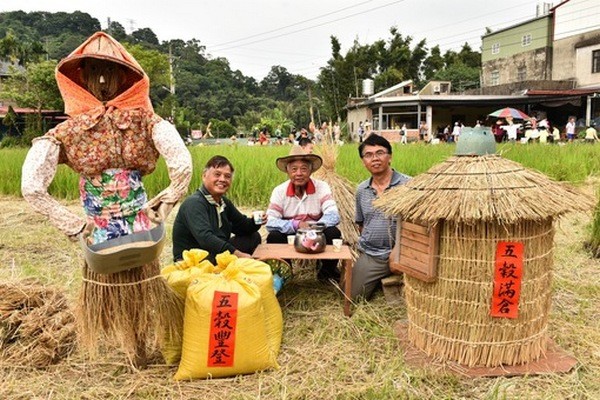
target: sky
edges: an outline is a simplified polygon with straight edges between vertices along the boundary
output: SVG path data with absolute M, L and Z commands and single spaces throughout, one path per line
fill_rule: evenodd
M 172 39 L 198 39 L 210 57 L 224 57 L 229 60 L 231 68 L 261 81 L 275 64 L 283 66 L 291 73 L 314 79 L 331 56 L 331 35 L 336 36 L 342 44 L 342 55 L 357 41 L 363 45 L 390 38 L 389 29 L 395 25 L 402 35 L 413 37 L 413 44 L 425 37 L 428 47 L 439 45 L 443 52 L 449 49 L 458 51 L 466 41 L 475 49 L 480 49 L 482 35 L 487 27 L 493 30 L 501 29 L 535 17 L 537 0 L 321 0 L 144 0 L 1 0 L 0 12 L 17 10 L 30 11 L 66 12 L 83 11 L 98 19 L 104 30 L 108 20 L 119 22 L 129 34 L 134 29 L 150 28 L 161 42 Z

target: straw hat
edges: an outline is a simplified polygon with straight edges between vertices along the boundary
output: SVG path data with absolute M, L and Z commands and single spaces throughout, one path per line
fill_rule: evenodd
M 315 154 L 310 153 L 306 153 L 300 146 L 294 145 L 290 151 L 289 155 L 283 157 L 277 158 L 276 163 L 277 167 L 283 172 L 287 172 L 287 165 L 291 162 L 299 160 L 305 161 L 310 163 L 312 167 L 312 172 L 314 172 L 321 167 L 323 162 L 321 157 Z

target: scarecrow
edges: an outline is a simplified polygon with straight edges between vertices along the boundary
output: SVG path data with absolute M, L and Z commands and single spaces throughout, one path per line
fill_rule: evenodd
M 56 79 L 65 104 L 67 120 L 34 141 L 23 166 L 22 194 L 35 210 L 46 216 L 52 224 L 74 241 L 79 240 L 83 246 L 105 245 L 109 252 L 112 243 L 125 243 L 123 247 L 136 247 L 135 240 L 130 243 L 122 239 L 152 231 L 154 224 L 161 224 L 177 201 L 186 194 L 191 175 L 191 157 L 175 128 L 154 113 L 149 97 L 149 79 L 141 67 L 122 45 L 105 33 L 97 32 L 59 63 L 56 69 Z M 135 366 L 144 367 L 146 363 L 146 351 L 160 339 L 164 330 L 176 331 L 181 319 L 181 299 L 176 296 L 160 276 L 157 256 L 149 261 L 125 268 L 115 268 L 108 258 L 100 270 L 84 262 L 79 308 L 81 343 L 94 351 L 100 337 L 105 336 L 117 341 Z M 49 195 L 48 188 L 61 162 L 80 174 L 79 191 L 86 218 L 73 213 Z M 142 182 L 142 176 L 152 173 L 161 154 L 165 158 L 171 184 L 148 202 Z

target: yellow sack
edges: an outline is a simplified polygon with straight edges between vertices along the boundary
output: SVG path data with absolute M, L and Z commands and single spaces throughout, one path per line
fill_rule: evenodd
M 207 251 L 198 249 L 193 249 L 182 252 L 183 260 L 177 262 L 162 269 L 161 274 L 167 281 L 170 287 L 184 299 L 189 285 L 197 276 L 207 273 L 212 273 L 214 270 L 214 265 L 209 261 L 204 259 L 210 254 Z M 163 339 L 162 350 L 162 354 L 167 364 L 170 365 L 176 364 L 181 359 L 182 332 L 176 332 L 172 334 L 168 332 Z
M 186 299 L 182 356 L 179 368 L 174 379 L 179 380 L 186 379 L 231 376 L 250 373 L 274 367 L 278 367 L 275 354 L 271 349 L 268 341 L 264 307 L 259 288 L 233 265 L 229 265 L 223 272 L 217 275 L 211 274 L 203 274 L 189 286 Z
M 281 308 L 276 295 L 273 284 L 273 277 L 271 267 L 264 262 L 248 258 L 237 258 L 229 264 L 227 268 L 233 267 L 237 268 L 251 280 L 256 283 L 260 290 L 264 308 L 266 313 L 266 322 L 267 334 L 270 346 L 276 356 L 279 352 L 282 339 L 283 320 Z

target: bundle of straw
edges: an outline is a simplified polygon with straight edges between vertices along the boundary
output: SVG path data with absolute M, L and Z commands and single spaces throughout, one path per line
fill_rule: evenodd
M 76 335 L 74 315 L 68 306 L 66 298 L 58 289 L 44 286 L 33 280 L 0 283 L 0 358 L 9 363 L 24 364 L 41 368 L 57 363 L 63 358 L 68 356 L 75 348 Z
M 357 226 L 354 222 L 355 218 L 355 194 L 356 190 L 355 185 L 345 178 L 335 172 L 335 166 L 338 155 L 338 146 L 333 140 L 331 132 L 324 136 L 322 144 L 316 149 L 323 160 L 323 166 L 312 175 L 316 178 L 327 182 L 331 188 L 333 197 L 335 199 L 340 215 L 340 223 L 338 227 L 342 234 L 345 243 L 350 246 L 354 260 L 358 255 L 357 244 L 358 246 L 359 231 Z
M 89 350 L 92 355 L 96 353 L 100 337 L 112 339 L 118 342 L 134 367 L 142 368 L 146 367 L 148 351 L 155 351 L 164 337 L 177 337 L 182 333 L 183 311 L 183 299 L 172 290 L 161 275 L 158 260 L 151 263 L 122 272 L 111 274 L 96 274 L 84 264 L 83 279 L 78 310 L 81 344 Z

